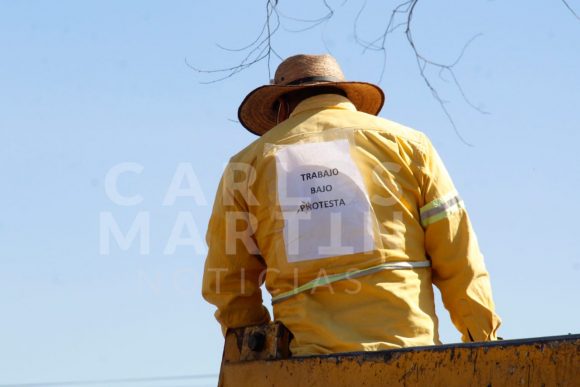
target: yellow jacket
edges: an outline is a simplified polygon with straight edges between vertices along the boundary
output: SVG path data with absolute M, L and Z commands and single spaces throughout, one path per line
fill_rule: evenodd
M 432 283 L 440 289 L 444 304 L 464 341 L 494 340 L 501 319 L 495 314 L 488 274 L 466 211 L 438 155 L 424 134 L 387 120 L 360 112 L 345 98 L 337 95 L 319 95 L 301 102 L 288 119 L 271 130 L 231 159 L 220 182 L 207 232 L 208 253 L 203 282 L 203 297 L 217 307 L 216 317 L 224 329 L 262 323 L 271 319 L 263 304 L 260 287 L 264 282 L 273 299 L 274 318 L 286 325 L 295 336 L 290 345 L 293 355 L 318 354 L 440 344 Z

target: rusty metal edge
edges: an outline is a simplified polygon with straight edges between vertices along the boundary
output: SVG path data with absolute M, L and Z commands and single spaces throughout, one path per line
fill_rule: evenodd
M 346 352 L 321 355 L 312 355 L 291 357 L 287 359 L 277 359 L 268 361 L 286 361 L 296 359 L 332 359 L 356 357 L 364 356 L 367 360 L 375 358 L 378 360 L 384 358 L 385 356 L 390 357 L 396 354 L 414 352 L 435 352 L 446 351 L 451 349 L 472 348 L 514 347 L 525 345 L 533 345 L 550 344 L 558 342 L 571 342 L 580 340 L 580 334 L 570 334 L 566 335 L 552 336 L 530 338 L 515 339 L 484 342 L 456 343 L 438 345 L 410 347 L 378 351 L 368 351 Z

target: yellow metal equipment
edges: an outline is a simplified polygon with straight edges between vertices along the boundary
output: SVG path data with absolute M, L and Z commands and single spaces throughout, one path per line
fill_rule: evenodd
M 374 352 L 352 353 L 302 357 L 291 357 L 288 347 L 292 335 L 280 323 L 244 328 L 227 331 L 219 381 L 219 386 L 326 386 L 543 386 L 580 386 L 580 334 L 572 335 L 478 343 L 469 343 L 409 348 Z

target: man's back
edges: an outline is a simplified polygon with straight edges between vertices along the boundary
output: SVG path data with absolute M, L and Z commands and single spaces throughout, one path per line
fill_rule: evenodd
M 220 184 L 208 233 L 209 252 L 204 280 L 204 296 L 218 307 L 217 318 L 225 328 L 265 322 L 270 317 L 263 307 L 259 286 L 265 280 L 268 291 L 273 295 L 275 319 L 284 323 L 294 335 L 291 348 L 294 355 L 381 349 L 439 343 L 431 283 L 438 285 L 454 322 L 465 339 L 485 340 L 494 338 L 500 321 L 494 313 L 487 273 L 466 213 L 449 177 L 428 140 L 423 134 L 368 114 L 358 112 L 346 98 L 336 95 L 321 95 L 305 100 L 297 106 L 290 118 L 268 132 L 232 159 Z

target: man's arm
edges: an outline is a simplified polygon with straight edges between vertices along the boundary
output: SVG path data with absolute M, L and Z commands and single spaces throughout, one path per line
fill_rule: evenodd
M 252 216 L 249 212 L 242 194 L 229 183 L 233 181 L 233 169 L 228 165 L 218 188 L 207 232 L 206 239 L 208 246 L 208 254 L 205 264 L 202 289 L 203 297 L 218 308 L 214 316 L 220 322 L 224 335 L 227 328 L 231 328 L 264 323 L 270 321 L 269 313 L 262 303 L 261 286 L 264 282 L 266 266 L 260 255 L 255 241 L 253 237 L 253 230 L 255 226 Z
M 425 150 L 424 178 L 422 185 L 424 205 L 420 210 L 422 224 L 425 230 L 425 249 L 432 262 L 433 283 L 440 289 L 444 303 L 456 328 L 461 332 L 463 341 L 474 341 L 497 340 L 496 332 L 501 322 L 500 318 L 495 314 L 490 282 L 488 273 L 466 210 L 443 164 L 431 143 L 427 140 Z

